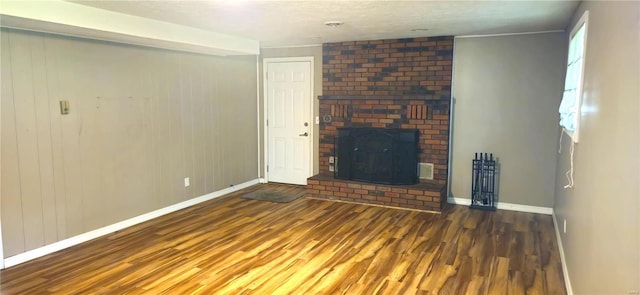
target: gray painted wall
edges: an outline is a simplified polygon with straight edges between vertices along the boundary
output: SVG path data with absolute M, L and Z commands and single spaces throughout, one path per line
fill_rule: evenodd
M 569 168 L 570 157 L 569 152 L 570 142 L 568 136 L 563 136 L 562 149 L 557 166 L 555 191 L 556 195 L 554 211 L 562 233 L 563 220 L 567 221 L 567 232 L 560 234 L 567 263 L 567 268 L 574 294 L 628 294 L 632 290 L 640 290 L 640 77 L 640 2 L 600 2 L 584 1 L 578 8 L 567 31 L 569 32 L 586 9 L 590 12 L 588 27 L 584 79 L 584 89 L 580 133 L 580 142 L 575 145 L 574 160 L 574 188 L 563 189 L 567 181 L 564 174 Z
M 1 133 L 1 211 L 4 254 L 8 257 L 183 201 L 257 178 L 256 57 L 217 57 L 169 51 L 35 33 L 2 30 Z M 69 100 L 70 115 L 60 115 L 59 100 Z M 183 182 L 184 177 L 190 177 L 191 185 L 185 189 Z
M 471 161 L 475 152 L 492 152 L 498 160 L 500 170 L 498 188 L 499 202 L 546 207 L 553 207 L 553 187 L 555 180 L 555 166 L 557 154 L 558 116 L 557 110 L 562 96 L 566 50 L 566 41 L 563 33 L 536 34 L 470 38 L 456 38 L 454 48 L 453 94 L 454 100 L 451 163 L 451 196 L 457 198 L 470 198 L 471 184 Z

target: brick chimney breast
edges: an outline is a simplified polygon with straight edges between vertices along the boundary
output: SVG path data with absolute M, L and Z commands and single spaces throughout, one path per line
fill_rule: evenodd
M 405 128 L 419 130 L 419 162 L 434 163 L 434 180 L 421 180 L 422 185 L 430 186 L 442 197 L 442 187 L 446 185 L 448 169 L 449 129 L 453 50 L 453 36 L 432 37 L 328 43 L 323 45 L 323 95 L 319 97 L 320 120 L 319 149 L 321 175 L 331 175 L 329 168 L 329 157 L 334 156 L 334 144 L 337 134 L 337 128 L 348 127 Z M 396 203 L 392 202 L 386 205 L 433 210 L 438 209 L 416 200 L 403 206 L 401 198 Z M 441 205 L 443 200 L 433 200 L 432 205 Z M 379 202 L 386 203 L 382 198 Z

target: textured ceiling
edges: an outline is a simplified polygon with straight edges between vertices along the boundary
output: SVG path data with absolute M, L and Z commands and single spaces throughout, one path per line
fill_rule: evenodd
M 475 35 L 532 32 L 565 29 L 573 12 L 578 5 L 578 1 L 239 1 L 183 1 L 155 0 L 151 1 L 72 1 L 80 4 L 142 17 L 148 18 L 259 40 L 262 47 L 295 46 L 354 40 L 366 40 L 449 35 Z M 325 26 L 324 21 L 343 20 L 344 25 L 334 28 Z

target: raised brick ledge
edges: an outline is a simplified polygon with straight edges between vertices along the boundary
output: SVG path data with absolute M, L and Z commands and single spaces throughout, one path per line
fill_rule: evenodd
M 307 194 L 313 197 L 332 200 L 339 200 L 358 203 L 379 205 L 403 208 L 424 210 L 441 212 L 446 202 L 446 184 L 419 183 L 412 185 L 394 185 L 376 184 L 345 180 L 340 179 L 336 179 L 330 174 L 318 174 L 307 179 Z
M 317 97 L 320 100 L 329 100 L 327 99 L 336 100 L 366 100 L 370 99 L 389 100 L 426 100 L 447 101 L 451 100 L 449 95 L 393 95 L 322 95 Z

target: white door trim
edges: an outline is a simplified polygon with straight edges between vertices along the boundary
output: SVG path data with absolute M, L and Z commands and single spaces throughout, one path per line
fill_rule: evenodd
M 3 243 L 1 215 L 1 206 L 2 194 L 0 189 L 0 269 L 4 269 L 5 267 L 4 258 Z M 2 103 L 0 103 L 0 131 L 1 129 L 2 121 L 1 117 L 2 111 L 1 112 L 2 106 L 1 108 Z M 0 133 L 0 156 L 1 154 L 2 141 L 2 137 Z M 1 176 L 1 168 L 0 171 L 0 187 L 2 187 L 1 182 L 2 177 Z M 0 167 L 2 167 L 1 164 L 1 156 L 0 157 Z
M 5 267 L 4 258 L 3 241 L 1 215 L 2 208 L 1 207 L 2 194 L 1 189 L 0 190 L 0 269 L 4 269 Z M 1 120 L 2 114 L 2 109 L 2 104 L 0 100 L 0 130 L 2 130 L 2 118 Z M 0 167 L 2 167 L 1 162 L 2 139 L 2 135 L 0 133 Z M 1 184 L 2 180 L 1 173 L 2 175 L 1 168 L 0 171 L 0 188 L 3 186 Z M 9 53 L 4 53 L 7 54 Z
M 267 171 L 269 146 L 269 130 L 267 125 L 268 113 L 267 99 L 268 93 L 268 86 L 267 71 L 269 63 L 298 62 L 310 62 L 310 79 L 311 85 L 309 109 L 308 111 L 309 115 L 311 128 L 309 128 L 309 132 L 310 136 L 308 137 L 309 143 L 309 168 L 308 175 L 312 177 L 314 166 L 313 167 L 314 159 L 314 144 L 313 144 L 315 135 L 314 128 L 314 117 L 313 111 L 315 106 L 314 95 L 315 92 L 314 87 L 314 56 L 309 56 L 307 57 L 296 57 L 274 58 L 263 58 L 263 69 L 262 73 L 263 79 L 263 119 L 262 124 L 264 132 L 263 138 L 264 140 L 263 160 L 262 164 L 265 172 L 264 176 L 265 182 L 269 182 L 269 172 Z
M 257 170 L 257 177 L 260 183 L 266 183 L 265 178 L 262 172 L 262 158 L 260 136 L 262 135 L 260 131 L 262 123 L 263 116 L 261 116 L 260 111 L 261 100 L 260 89 L 261 85 L 260 76 L 260 56 L 256 54 L 256 114 L 257 118 L 256 122 L 257 134 L 257 157 L 258 161 Z

